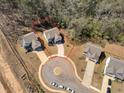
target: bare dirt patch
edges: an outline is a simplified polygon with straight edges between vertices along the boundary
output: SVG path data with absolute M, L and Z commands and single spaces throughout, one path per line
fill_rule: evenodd
M 107 59 L 109 55 L 106 53 L 105 54 L 106 58 L 101 62 L 99 63 L 101 64 L 96 64 L 94 72 L 94 74 L 92 82 L 92 86 L 97 88 L 100 89 L 101 89 L 103 80 L 104 74 L 103 75 L 105 65 L 106 63 L 106 59 Z
M 76 66 L 78 74 L 81 78 L 82 79 L 83 79 L 84 73 L 86 66 L 87 62 L 85 61 L 85 57 L 83 55 L 84 46 L 82 45 L 80 46 L 74 46 L 74 47 L 71 51 L 68 57 L 70 57 L 72 59 Z
M 41 63 L 41 62 L 36 53 L 32 52 L 26 54 L 24 48 L 23 48 L 18 45 L 16 45 L 16 47 L 20 55 L 23 59 L 25 62 L 25 63 L 30 71 L 33 75 L 36 80 L 41 86 L 42 88 L 45 92 L 46 93 L 53 93 L 49 91 L 44 88 L 41 84 L 38 77 L 38 73 L 39 67 Z
M 11 87 L 12 93 L 16 93 L 16 92 L 20 93 L 24 93 L 24 92 L 20 84 L 12 72 L 9 65 L 5 63 L 5 62 L 2 57 L 1 55 L 0 58 L 0 68 L 2 69 L 2 73 L 1 71 L 2 75 L 6 81 L 7 85 L 7 87 L 8 85 L 10 89 Z
M 104 63 L 100 63 L 102 64 L 97 64 L 95 67 L 94 73 L 92 81 L 92 86 L 97 88 L 100 89 L 101 89 L 103 77 L 104 65 Z
M 26 54 L 24 49 L 18 45 L 16 45 L 16 47 L 20 55 L 23 59 L 24 60 L 26 65 L 27 65 L 29 69 L 33 74 L 33 75 L 37 77 L 38 75 L 37 74 L 39 66 L 41 63 L 39 59 L 35 53 L 31 52 Z
M 77 72 L 80 78 L 83 79 L 83 77 L 86 66 L 87 62 L 86 64 L 85 57 L 83 56 L 83 52 L 85 45 L 75 45 L 71 43 L 68 35 L 67 31 L 66 31 L 62 29 L 61 32 L 64 36 L 65 44 L 64 42 L 65 56 L 66 56 L 70 58 L 74 63 L 77 69 Z
M 1 82 L 0 83 L 0 89 L 1 93 L 7 93 L 7 92 L 4 88 Z
M 113 55 L 114 56 L 118 56 L 116 57 L 123 58 L 124 60 L 124 47 L 119 45 L 113 44 L 106 44 L 105 49 L 104 47 L 104 51 L 108 53 Z
M 120 82 L 114 81 L 112 83 L 112 93 L 124 93 L 124 82 Z

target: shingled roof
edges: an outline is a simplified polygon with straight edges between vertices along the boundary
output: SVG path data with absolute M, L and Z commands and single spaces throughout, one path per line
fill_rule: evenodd
M 19 42 L 23 48 L 25 45 L 26 44 L 28 44 L 32 42 L 32 40 L 37 40 L 37 38 L 34 33 L 35 32 L 30 32 L 32 33 L 28 33 L 22 36 L 20 36 L 18 40 L 19 40 Z
M 86 56 L 87 57 L 94 62 L 98 62 L 102 52 L 101 47 L 95 45 L 90 43 L 88 43 L 85 50 L 84 49 L 84 53 Z
M 59 29 L 55 27 L 56 28 L 54 28 L 44 31 L 44 36 L 46 40 L 48 43 L 52 41 L 54 44 L 59 43 L 61 43 L 62 39 L 62 37 L 60 35 Z
M 122 80 L 124 80 L 124 60 L 122 60 L 112 57 L 110 57 L 106 60 L 110 63 L 108 63 L 105 71 L 105 74 L 119 79 Z
M 34 50 L 38 50 L 36 49 L 41 48 L 41 44 L 34 32 L 33 32 L 26 34 L 20 37 L 19 38 L 18 40 L 22 48 L 23 46 L 25 49 L 32 48 Z
M 55 27 L 56 28 L 54 28 L 44 31 L 44 34 L 47 41 L 49 40 L 47 39 L 51 39 L 55 37 L 55 35 L 59 35 L 60 33 L 59 34 L 59 29 Z

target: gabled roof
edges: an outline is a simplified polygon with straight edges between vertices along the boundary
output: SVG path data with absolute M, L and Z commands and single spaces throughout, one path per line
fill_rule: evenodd
M 34 32 L 30 32 L 32 33 L 29 33 L 25 35 L 22 36 L 26 43 L 33 41 L 31 40 L 36 40 L 37 38 Z
M 59 36 L 60 34 L 59 29 L 55 27 L 56 28 L 54 28 L 44 31 L 44 35 L 47 41 L 50 39 L 56 38 L 55 37 L 55 35 Z
M 95 45 L 90 43 L 88 43 L 85 50 L 84 49 L 84 53 L 86 56 L 87 57 L 91 60 L 95 62 L 98 62 L 99 58 L 100 57 L 102 52 L 101 47 Z
M 19 44 L 20 43 L 23 48 L 25 44 L 33 43 L 32 42 L 32 40 L 37 40 L 37 38 L 34 32 L 32 32 L 27 34 L 26 34 L 20 37 L 19 38 L 19 42 L 20 40 Z
M 115 72 L 115 70 L 113 66 L 106 69 L 110 72 L 109 73 L 107 72 L 109 74 L 113 76 Z
M 61 36 L 56 34 L 54 40 L 54 42 L 57 42 L 62 40 L 62 37 Z
M 106 69 L 105 74 L 109 75 L 114 76 L 117 78 L 122 79 L 120 80 L 124 80 L 124 61 L 113 57 L 110 57 L 110 59 L 108 65 Z M 112 71 L 112 69 L 113 69 L 113 70 Z
M 21 45 L 21 46 L 25 48 L 28 47 L 32 48 L 34 50 L 37 48 L 41 47 L 41 44 L 34 32 L 32 32 L 27 34 L 26 34 L 20 37 L 19 38 L 19 42 Z
M 33 50 L 34 50 L 39 47 L 41 46 L 41 44 L 38 40 L 34 40 L 33 42 L 32 40 L 32 46 Z
M 116 72 L 116 75 L 115 76 L 120 79 L 123 80 L 124 78 L 124 68 L 120 68 L 122 69 L 118 69 Z

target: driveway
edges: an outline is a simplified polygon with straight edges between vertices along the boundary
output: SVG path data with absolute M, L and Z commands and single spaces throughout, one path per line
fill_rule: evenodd
M 62 90 L 60 89 L 59 89 L 55 87 L 54 87 L 49 83 L 54 82 L 55 82 L 59 84 L 64 85 L 66 87 L 68 87 L 76 91 L 74 92 L 77 93 L 94 93 L 91 90 L 82 85 L 80 80 L 76 77 L 75 72 L 75 70 L 73 66 L 69 60 L 67 58 L 63 57 L 53 57 L 51 58 L 43 65 L 41 69 L 41 73 L 38 74 L 41 74 L 41 77 L 46 85 L 51 88 L 57 90 Z
M 100 93 L 106 93 L 107 89 L 107 87 L 109 87 L 108 83 L 109 79 L 113 80 L 113 78 L 106 75 L 105 75 L 103 79 L 103 81 L 101 91 Z
M 58 56 L 64 56 L 64 45 L 62 44 L 57 44 L 58 52 Z
M 87 59 L 87 64 L 86 69 L 84 75 L 83 82 L 81 83 L 88 87 L 92 86 L 91 85 L 94 72 L 95 67 L 95 63 Z
M 42 63 L 47 61 L 48 59 L 48 58 L 44 51 L 39 51 L 41 52 L 35 52 L 39 58 Z

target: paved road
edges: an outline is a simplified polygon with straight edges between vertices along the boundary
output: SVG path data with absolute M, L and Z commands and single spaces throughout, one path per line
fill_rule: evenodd
M 90 90 L 82 85 L 81 83 L 82 82 L 78 80 L 75 74 L 75 72 L 73 66 L 71 63 L 71 62 L 64 58 L 60 57 L 54 57 L 50 59 L 48 59 L 50 60 L 46 62 L 42 68 L 41 72 L 41 76 L 44 82 L 51 88 L 58 89 L 56 88 L 51 86 L 50 83 L 53 82 L 57 82 L 59 84 L 63 85 L 67 87 L 69 87 L 75 90 L 76 92 L 77 93 L 94 93 L 90 91 L 92 90 Z M 55 75 L 54 71 L 56 67 L 62 68 L 61 69 L 61 74 L 59 75 Z
M 90 87 L 92 82 L 93 75 L 94 73 L 95 63 L 89 60 L 87 60 L 87 65 L 84 76 L 82 84 L 83 84 L 88 87 Z

